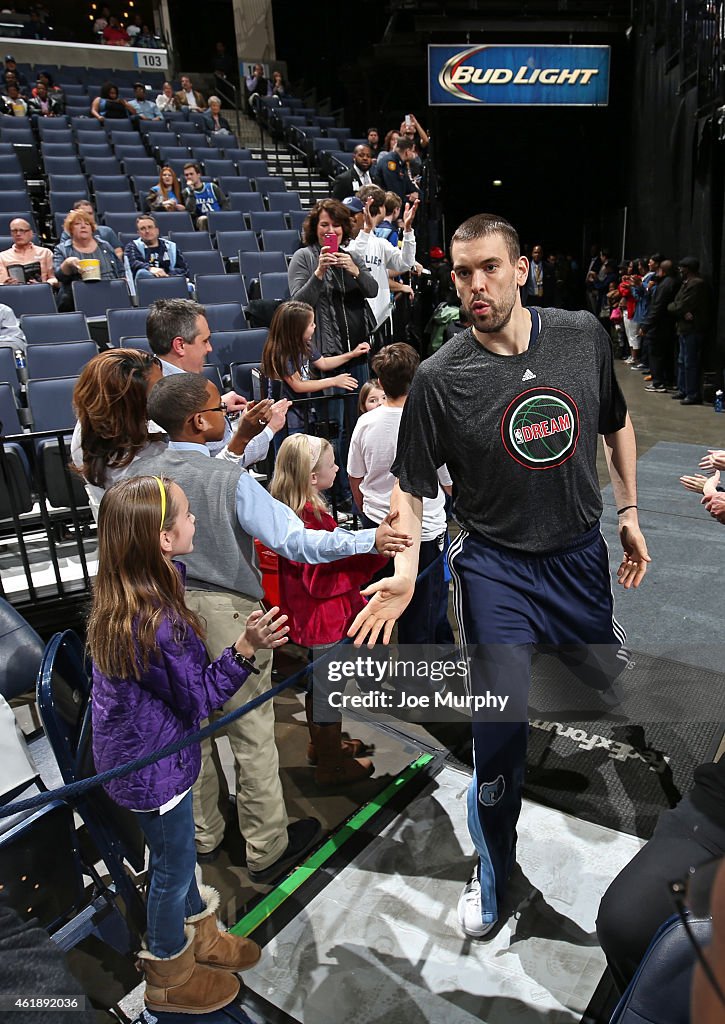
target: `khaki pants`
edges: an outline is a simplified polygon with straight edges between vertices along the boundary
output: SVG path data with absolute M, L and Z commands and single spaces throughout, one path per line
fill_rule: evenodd
M 279 774 L 279 762 L 274 733 L 275 722 L 273 702 L 269 701 L 235 721 L 223 731 L 228 737 L 235 761 L 237 811 L 240 830 L 246 841 L 247 866 L 262 871 L 280 857 L 288 845 L 287 825 L 288 821 Z M 187 606 L 206 620 L 207 649 L 211 658 L 216 658 L 238 639 L 251 612 L 260 608 L 259 602 L 236 593 L 186 590 Z M 192 790 L 197 850 L 201 853 L 209 852 L 221 843 L 224 833 L 224 819 L 220 810 L 220 764 L 213 756 L 213 737 L 202 741 L 201 772 Z M 271 688 L 272 653 L 261 649 L 255 657 L 260 674 L 251 674 L 234 696 L 212 717 L 212 721 Z

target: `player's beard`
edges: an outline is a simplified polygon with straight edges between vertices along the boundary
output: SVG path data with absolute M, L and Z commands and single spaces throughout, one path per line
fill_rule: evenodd
M 510 321 L 516 302 L 518 286 L 514 278 L 511 293 L 495 302 L 491 298 L 475 295 L 471 295 L 470 304 L 461 304 L 464 312 L 476 331 L 487 334 L 500 332 Z M 473 304 L 477 301 L 485 301 L 490 308 L 483 316 L 473 312 Z

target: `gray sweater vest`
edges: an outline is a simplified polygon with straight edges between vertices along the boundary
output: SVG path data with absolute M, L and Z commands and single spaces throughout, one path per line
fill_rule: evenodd
M 166 450 L 143 461 L 143 474 L 171 477 L 184 491 L 197 521 L 193 553 L 179 556 L 187 567 L 187 586 L 191 589 L 232 591 L 255 599 L 263 597 L 261 578 L 252 537 L 241 528 L 236 515 L 236 488 L 242 470 L 238 466 L 191 451 Z

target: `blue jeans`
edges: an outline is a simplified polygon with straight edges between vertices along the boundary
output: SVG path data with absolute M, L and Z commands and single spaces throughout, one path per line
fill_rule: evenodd
M 178 953 L 184 946 L 184 918 L 203 912 L 205 905 L 199 893 L 195 877 L 196 855 L 191 790 L 178 805 L 161 816 L 157 811 L 135 813 L 150 850 L 150 883 L 147 902 L 147 947 L 154 956 L 168 958 Z
M 704 335 L 693 333 L 691 334 L 679 334 L 678 374 L 677 381 L 679 392 L 688 398 L 696 400 L 701 398 L 700 372 L 701 354 Z

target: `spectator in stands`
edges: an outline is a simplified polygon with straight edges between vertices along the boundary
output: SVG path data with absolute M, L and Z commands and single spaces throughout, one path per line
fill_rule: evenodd
M 96 225 L 95 234 L 97 238 L 109 244 L 113 249 L 115 254 L 119 260 L 123 260 L 123 250 L 118 237 L 115 231 L 109 227 L 104 225 Z M 72 209 L 85 211 L 95 222 L 95 216 L 93 207 L 88 199 L 81 199 L 74 203 Z M 67 241 L 70 237 L 67 231 L 64 229 L 59 240 L 62 243 Z
M 374 229 L 385 217 L 385 193 L 376 184 L 362 187 L 356 197 L 346 200 L 346 204 L 356 202 L 362 205 L 363 222 L 359 232 L 350 243 L 349 250 L 362 257 L 367 268 L 378 284 L 378 291 L 376 297 L 367 299 L 375 320 L 376 340 L 384 344 L 391 339 L 392 332 L 391 311 L 392 305 L 388 273 L 400 274 L 410 271 L 415 263 L 416 241 L 412 226 L 418 206 L 418 200 L 406 205 L 403 221 L 404 228 L 402 249 L 393 246 L 390 242 L 375 235 Z
M 101 86 L 99 96 L 93 99 L 90 109 L 90 114 L 102 123 L 107 119 L 125 119 L 132 115 L 136 116 L 136 112 L 129 102 L 119 97 L 118 87 L 113 82 L 106 82 Z
M 58 283 L 53 271 L 53 255 L 50 249 L 36 245 L 33 241 L 33 229 L 25 219 L 17 218 L 10 222 L 10 233 L 14 244 L 8 249 L 0 252 L 0 284 L 25 284 L 48 283 L 57 289 Z
M 147 424 L 146 408 L 147 394 L 163 375 L 159 358 L 144 351 L 120 348 L 107 350 L 90 360 L 82 370 L 74 389 L 73 406 L 78 419 L 71 440 L 71 461 L 83 479 L 95 517 L 105 489 L 126 476 L 131 463 L 138 463 L 137 472 L 143 472 L 143 460 L 166 442 L 166 437 L 155 424 Z
M 132 44 L 135 44 L 137 38 L 142 32 L 143 24 L 141 14 L 136 14 L 131 25 L 127 26 L 127 33 Z
M 0 304 L 0 347 L 26 352 L 26 341 L 18 320 L 12 309 L 8 305 Z
M 63 104 L 60 98 L 49 93 L 46 84 L 42 81 L 38 81 L 34 89 L 32 94 L 27 101 L 29 114 L 45 117 L 53 117 L 63 114 Z
M 150 214 L 141 214 L 135 221 L 140 236 L 129 242 L 124 248 L 124 264 L 126 268 L 126 275 L 131 291 L 135 292 L 134 283 L 139 278 L 188 277 L 188 268 L 181 252 L 172 240 L 160 236 L 160 231 L 155 217 Z
M 399 233 L 399 223 L 401 208 L 401 203 L 400 198 L 395 192 L 386 192 L 385 197 L 384 208 L 385 216 L 376 227 L 374 231 L 375 235 L 388 241 L 395 247 L 398 247 Z
M 236 87 L 235 83 L 238 82 L 238 73 L 235 61 L 231 55 L 227 53 L 224 41 L 218 41 L 215 45 L 215 55 L 212 62 L 212 70 L 214 74 L 217 92 L 225 99 L 230 107 L 235 105 Z
M 54 268 L 60 287 L 58 299 L 58 307 L 61 312 L 73 310 L 73 302 L 71 286 L 72 281 L 81 279 L 80 260 L 97 260 L 99 264 L 100 276 L 103 281 L 123 278 L 123 267 L 110 244 L 96 237 L 96 224 L 92 215 L 82 209 L 77 209 L 70 212 L 64 221 L 64 230 L 68 232 L 69 237 L 66 242 L 60 241 L 54 251 Z
M 372 154 L 374 159 L 377 160 L 380 152 L 380 138 L 378 129 L 375 127 L 369 127 L 366 134 L 368 147 Z
M 344 250 L 351 237 L 351 217 L 345 206 L 333 199 L 319 201 L 312 209 L 303 226 L 304 248 L 297 250 L 292 257 L 288 271 L 291 298 L 308 303 L 315 310 L 315 329 L 311 342 L 324 357 L 352 352 L 360 344 L 367 343 L 374 319 L 366 299 L 376 297 L 379 286 L 360 257 Z M 328 402 L 327 418 L 338 425 L 337 452 L 341 471 L 336 481 L 336 497 L 343 512 L 349 500 L 349 490 L 346 471 L 347 444 L 355 417 L 354 404 L 340 402 Z M 362 385 L 369 377 L 367 355 L 361 355 L 347 364 L 346 369 Z
M 163 113 L 167 111 L 179 111 L 181 108 L 181 104 L 177 97 L 174 93 L 173 88 L 170 82 L 164 81 L 162 88 L 162 93 L 157 96 L 156 103 L 159 110 Z
M 640 327 L 640 333 L 645 337 L 648 344 L 648 357 L 652 380 L 644 389 L 650 393 L 665 393 L 669 385 L 673 384 L 676 339 L 675 326 L 675 319 L 668 307 L 673 301 L 678 291 L 680 283 L 671 259 L 662 260 L 657 270 L 656 287 L 652 296 L 647 314 Z M 695 393 L 687 404 L 701 404 L 699 378 Z
M 111 16 L 109 7 L 104 6 L 101 10 L 100 15 L 95 20 L 93 26 L 93 34 L 102 36 L 105 29 L 108 25 Z
M 358 405 L 358 414 L 362 415 L 381 405 L 384 400 L 384 393 L 377 379 L 371 378 L 362 387 L 360 391 Z
M 37 11 L 31 9 L 29 19 L 23 29 L 23 38 L 33 40 L 47 40 L 49 36 L 48 28 L 41 19 Z
M 10 72 L 14 74 L 17 82 L 20 87 L 28 87 L 28 82 L 24 74 L 18 70 L 14 56 L 10 55 L 6 55 L 3 71 L 5 73 Z
M 203 95 L 198 91 L 194 90 L 192 82 L 188 74 L 181 77 L 181 89 L 175 94 L 178 102 L 181 108 L 185 107 L 189 110 L 205 111 L 207 105 Z
M 254 108 L 252 102 L 253 96 L 267 96 L 271 94 L 271 84 L 264 74 L 264 70 L 262 64 L 255 64 L 251 75 L 245 78 L 245 83 L 247 91 L 247 98 L 248 112 L 254 115 Z
M 211 134 L 232 134 L 231 126 L 229 122 L 225 117 L 221 115 L 221 100 L 216 96 L 210 96 L 208 102 L 209 106 L 207 111 L 203 114 L 206 131 Z
M 381 178 L 382 168 L 388 157 L 394 150 L 399 138 L 399 132 L 395 130 L 390 130 L 386 135 L 381 149 L 378 154 L 377 159 L 375 172 L 377 177 Z
M 158 184 L 153 186 L 147 195 L 146 202 L 152 212 L 184 211 L 185 207 L 182 202 L 181 186 L 173 169 L 167 165 L 161 168 Z
M 404 408 L 420 359 L 416 351 L 407 343 L 395 343 L 382 349 L 373 359 L 373 368 L 385 393 L 385 399 L 381 406 L 359 418 L 352 436 L 348 459 L 348 473 L 355 502 L 362 511 L 365 525 L 374 528 L 389 515 L 391 495 L 396 481 L 390 470 L 395 459 L 399 429 Z M 398 641 L 402 644 L 454 643 L 454 638 L 448 619 L 448 589 L 444 576 L 443 559 L 419 580 L 411 603 L 398 621 Z M 438 493 L 434 498 L 423 498 L 422 521 L 422 539 L 417 570 L 418 575 L 438 560 L 443 550 L 446 530 L 445 492 L 452 494 L 452 482 L 446 466 L 438 468 Z M 392 575 L 393 565 L 382 575 Z
M 408 165 L 414 154 L 413 144 L 406 138 L 399 137 L 393 152 L 388 154 L 380 169 L 384 190 L 394 192 L 400 197 L 402 209 L 406 201 L 411 202 L 420 196 L 414 185 L 409 174 Z
M 669 314 L 675 318 L 675 325 L 679 341 L 679 352 L 677 364 L 677 378 L 678 390 L 675 397 L 680 396 L 681 404 L 688 405 L 701 404 L 701 361 L 706 332 L 709 326 L 710 308 L 710 299 L 706 284 L 699 272 L 699 260 L 693 256 L 686 256 L 679 261 L 679 269 L 683 282 L 681 287 L 667 307 Z
M 61 88 L 55 85 L 52 77 L 48 71 L 40 70 L 37 77 L 38 85 L 44 84 L 47 90 L 48 96 L 53 98 L 56 102 L 57 107 L 56 113 L 61 114 L 65 113 L 66 105 L 66 99 L 65 94 Z M 32 95 L 37 95 L 37 84 L 32 91 Z
M 331 197 L 341 201 L 347 197 L 352 196 L 363 186 L 372 184 L 370 169 L 373 159 L 371 151 L 366 144 L 360 144 L 353 150 L 353 163 L 351 168 L 338 176 L 335 180 Z
M 271 95 L 276 96 L 281 98 L 287 94 L 288 88 L 282 73 L 278 70 L 274 70 L 272 73 L 271 88 Z
M 136 112 L 141 120 L 162 120 L 162 115 L 156 103 L 146 97 L 146 89 L 142 82 L 136 82 L 134 85 L 134 99 L 130 101 L 130 105 Z
M 7 113 L 16 117 L 26 117 L 28 113 L 28 105 L 26 101 L 22 96 L 18 84 L 10 82 L 6 89 L 6 93 L 3 97 Z
M 412 179 L 416 180 L 422 173 L 423 161 L 426 157 L 429 143 L 429 137 L 417 120 L 414 114 L 407 114 L 400 127 L 400 137 L 405 138 L 413 144 L 414 150 L 413 155 L 408 165 L 408 169 Z
M 183 195 L 186 209 L 195 221 L 196 230 L 207 231 L 208 218 L 208 212 L 229 209 L 229 201 L 216 183 L 202 181 L 200 164 L 194 162 L 185 163 L 183 170 L 186 184 Z
M 522 298 L 526 305 L 531 305 L 547 307 L 553 305 L 556 283 L 556 277 L 555 266 L 543 259 L 543 247 L 539 244 L 535 244 L 531 251 L 531 258 L 529 268 L 529 274 L 526 284 L 522 290 Z
M 144 23 L 140 34 L 136 37 L 134 45 L 139 48 L 147 48 L 156 49 L 163 48 L 163 45 L 150 29 L 148 25 Z
M 112 16 L 108 19 L 108 23 L 103 30 L 103 41 L 106 45 L 119 46 L 128 46 L 130 41 L 128 34 L 119 22 L 118 18 Z

